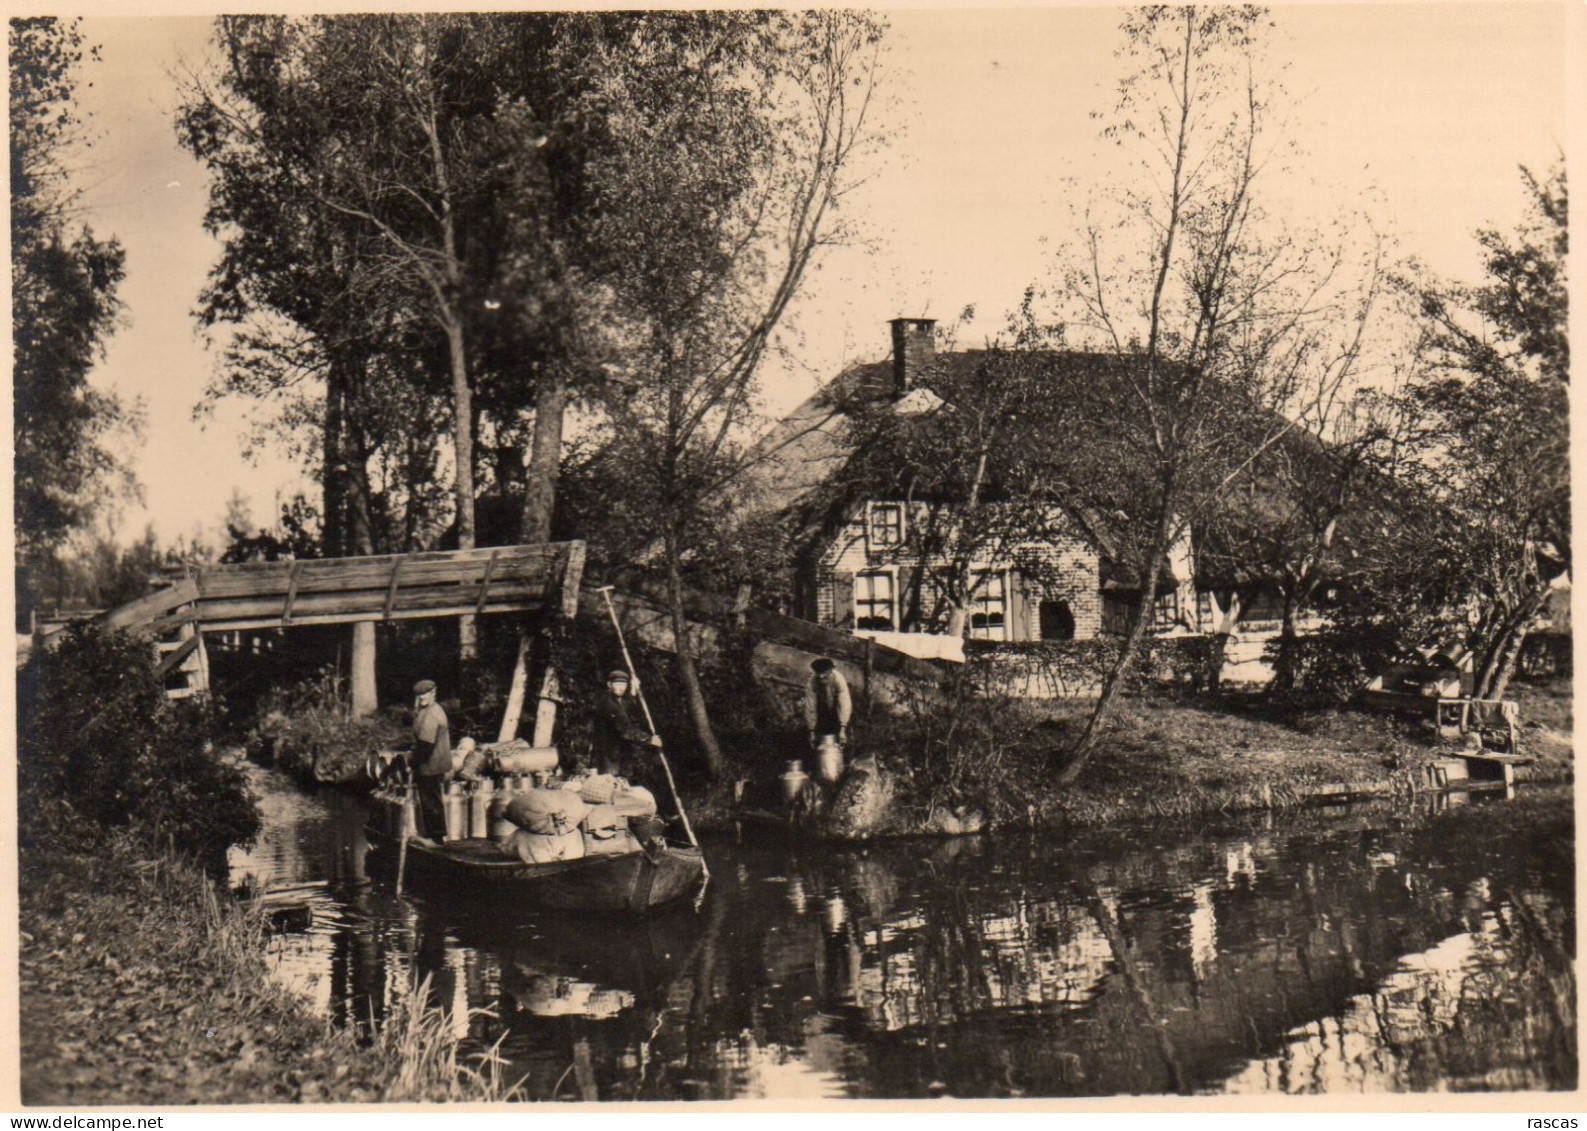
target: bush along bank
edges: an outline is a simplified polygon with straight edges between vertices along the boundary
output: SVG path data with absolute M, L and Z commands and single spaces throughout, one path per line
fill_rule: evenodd
M 28 1104 L 161 1104 L 306 1100 L 489 1100 L 506 1098 L 512 1087 L 491 1057 L 473 1063 L 461 1058 L 447 1018 L 420 985 L 375 1034 L 335 1031 L 301 999 L 267 979 L 264 916 L 219 890 L 227 846 L 251 840 L 260 821 L 239 761 L 216 752 L 209 737 L 222 722 L 214 711 L 166 699 L 146 642 L 83 628 L 31 659 L 18 678 L 20 921 L 19 995 L 22 1024 L 22 1098 Z
M 972 832 L 1010 826 L 1058 829 L 1291 806 L 1359 797 L 1405 796 L 1423 787 L 1425 763 L 1460 749 L 1460 742 L 1440 741 L 1419 723 L 1342 707 L 1253 695 L 1215 696 L 1137 686 L 1105 733 L 1101 750 L 1078 781 L 1065 787 L 1056 782 L 1061 758 L 1083 726 L 1089 704 L 1083 701 L 1033 701 L 1008 694 L 968 663 L 944 695 L 903 704 L 898 712 L 857 719 L 848 753 L 850 761 L 877 766 L 868 826 L 856 828 L 849 812 L 841 820 L 810 823 L 817 833 L 839 838 Z M 1520 777 L 1538 783 L 1572 780 L 1568 679 L 1515 687 L 1522 705 L 1524 751 L 1538 759 Z M 763 808 L 782 811 L 776 780 L 784 757 L 809 759 L 801 734 L 792 730 L 736 744 L 732 775 Z M 685 800 L 698 828 L 729 829 L 739 815 L 734 782 L 717 782 L 692 788 Z M 858 790 L 842 804 L 864 808 L 867 793 Z
M 345 681 L 328 666 L 314 677 L 284 689 L 273 689 L 262 701 L 255 720 L 244 736 L 244 744 L 251 756 L 281 768 L 303 782 L 316 784 L 367 785 L 366 765 L 370 755 L 381 750 L 406 749 L 411 742 L 410 730 L 393 712 L 364 719 L 351 718 Z

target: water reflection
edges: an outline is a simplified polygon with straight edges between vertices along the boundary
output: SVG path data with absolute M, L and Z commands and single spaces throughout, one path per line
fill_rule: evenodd
M 342 1024 L 377 1024 L 423 975 L 473 1049 L 496 1043 L 530 1098 L 589 1099 L 1360 1091 L 1459 1088 L 1571 1088 L 1576 1086 L 1572 816 L 1568 791 L 1462 806 L 1336 810 L 1246 820 L 1218 829 L 1057 838 L 914 841 L 857 851 L 746 843 L 710 845 L 713 878 L 704 907 L 637 924 L 482 909 L 453 893 L 411 892 L 399 898 L 379 868 L 368 878 L 358 801 L 334 793 L 303 797 L 278 782 L 261 846 L 233 862 L 289 914 L 273 944 L 278 972 Z

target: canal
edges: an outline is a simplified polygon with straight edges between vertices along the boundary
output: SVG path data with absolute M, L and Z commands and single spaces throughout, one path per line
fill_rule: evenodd
M 232 882 L 262 895 L 273 914 L 273 972 L 341 1025 L 375 1026 L 419 984 L 446 1008 L 471 1053 L 494 1048 L 530 1100 L 620 1100 L 1153 1094 L 1552 1089 L 1576 1087 L 1573 806 L 1569 787 L 1231 818 L 1213 826 L 1162 826 L 1068 837 L 1002 836 L 890 843 L 862 848 L 708 841 L 712 879 L 701 905 L 647 921 L 613 921 L 476 905 L 457 891 L 408 890 L 401 895 L 362 837 L 363 800 L 336 790 L 305 792 L 272 770 L 255 771 L 266 825 L 255 847 L 232 854 Z

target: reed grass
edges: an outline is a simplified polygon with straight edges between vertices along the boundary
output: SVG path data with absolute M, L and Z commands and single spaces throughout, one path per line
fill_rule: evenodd
M 505 1033 L 487 1050 L 461 1057 L 451 1012 L 430 1003 L 431 977 L 427 974 L 418 980 L 377 1029 L 371 1052 L 396 1068 L 382 1099 L 397 1101 L 420 1099 L 497 1103 L 523 1098 L 524 1075 L 509 1084 L 505 1074 L 507 1063 L 499 1052 Z M 468 1016 L 495 1017 L 490 1009 L 472 1008 Z
M 24 952 L 20 983 L 24 1014 L 23 1089 L 28 1103 L 361 1102 L 379 1101 L 499 1103 L 522 1097 L 522 1080 L 511 1079 L 499 1043 L 482 1053 L 464 1054 L 447 1011 L 431 1001 L 429 979 L 418 982 L 371 1039 L 314 1014 L 307 1001 L 269 976 L 266 958 L 268 914 L 260 902 L 230 898 L 183 856 L 124 835 L 93 854 L 34 854 L 23 863 L 21 927 L 35 954 L 68 953 L 72 961 L 31 964 Z M 107 965 L 130 987 L 103 1022 L 107 1036 L 158 1029 L 163 1039 L 130 1049 L 113 1040 L 96 1044 L 94 1070 L 58 1080 L 51 1053 L 62 1036 L 51 1027 L 79 1003 L 101 1000 Z M 246 1048 L 247 1067 L 216 1065 L 214 1049 L 221 1040 Z M 211 1021 L 197 1028 L 170 1026 L 172 1009 L 190 1004 Z

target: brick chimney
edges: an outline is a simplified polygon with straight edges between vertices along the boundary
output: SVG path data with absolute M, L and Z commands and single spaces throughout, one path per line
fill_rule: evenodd
M 900 318 L 891 319 L 895 392 L 901 397 L 917 386 L 917 380 L 934 359 L 934 318 Z

